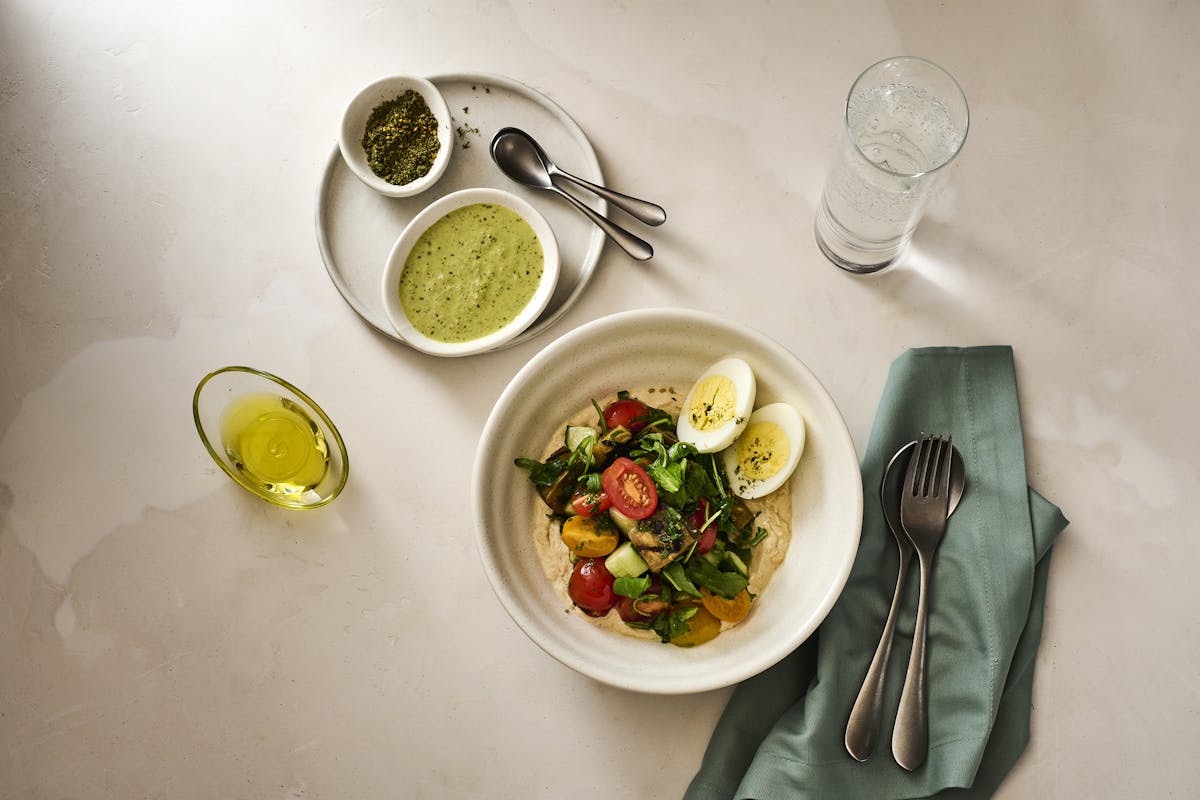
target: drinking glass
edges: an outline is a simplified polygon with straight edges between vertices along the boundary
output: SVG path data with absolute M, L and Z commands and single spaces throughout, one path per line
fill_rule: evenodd
M 938 65 L 918 57 L 892 57 L 867 68 L 852 85 L 846 102 L 845 131 L 837 158 L 826 181 L 816 218 L 815 233 L 820 250 L 837 266 L 854 273 L 872 273 L 893 264 L 904 251 L 947 167 L 959 152 L 967 136 L 969 117 L 966 98 L 955 79 Z

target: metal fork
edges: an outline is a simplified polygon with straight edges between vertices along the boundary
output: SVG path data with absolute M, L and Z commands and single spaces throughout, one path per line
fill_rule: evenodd
M 949 513 L 952 449 L 950 436 L 922 436 L 910 459 L 903 486 L 900 512 L 902 527 L 916 549 L 920 568 L 920 588 L 914 638 L 893 732 L 892 745 L 893 756 L 900 766 L 911 772 L 922 764 L 928 752 L 928 724 L 925 687 L 925 656 L 928 597 L 934 554 L 944 534 Z

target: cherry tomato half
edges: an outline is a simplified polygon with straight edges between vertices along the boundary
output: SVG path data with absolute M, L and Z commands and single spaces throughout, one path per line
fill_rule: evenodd
M 709 552 L 715 544 L 717 529 L 715 521 L 701 531 L 701 527 L 706 522 L 711 511 L 707 499 L 701 497 L 698 509 L 689 516 L 688 520 L 694 529 L 700 532 L 700 537 L 696 549 L 701 554 Z
M 602 484 L 617 511 L 632 519 L 639 520 L 649 517 L 656 509 L 658 502 L 656 487 L 643 468 L 627 458 L 619 457 L 602 473 Z
M 613 590 L 614 578 L 605 566 L 602 558 L 585 558 L 576 563 L 568 584 L 568 593 L 573 603 L 592 616 L 603 616 L 616 604 L 618 597 Z
M 625 427 L 633 434 L 645 427 L 645 421 L 637 419 L 643 417 L 648 413 L 648 407 L 643 401 L 628 398 L 615 401 L 604 410 L 604 415 L 605 422 L 609 429 L 613 429 L 617 427 Z
M 592 493 L 581 489 L 573 494 L 571 500 L 573 510 L 577 515 L 591 517 L 608 510 L 612 504 L 611 500 L 605 492 Z

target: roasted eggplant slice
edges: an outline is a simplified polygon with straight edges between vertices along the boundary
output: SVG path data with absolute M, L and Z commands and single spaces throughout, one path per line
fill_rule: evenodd
M 649 517 L 638 522 L 628 533 L 630 541 L 648 565 L 651 571 L 656 573 L 689 550 L 699 537 L 698 533 L 680 513 L 670 506 L 662 505 Z
M 734 497 L 730 507 L 730 519 L 734 526 L 740 530 L 746 530 L 754 522 L 756 515 L 741 499 Z
M 548 485 L 538 485 L 537 491 L 549 508 L 556 514 L 565 514 L 576 483 L 585 466 L 579 462 L 573 462 L 563 469 L 553 483 Z M 569 451 L 564 447 L 555 451 L 546 461 L 551 462 L 557 459 L 566 459 L 569 455 Z
M 628 429 L 619 426 L 612 429 L 595 443 L 592 450 L 593 461 L 597 464 L 603 464 L 609 455 L 617 448 L 629 442 L 633 435 Z

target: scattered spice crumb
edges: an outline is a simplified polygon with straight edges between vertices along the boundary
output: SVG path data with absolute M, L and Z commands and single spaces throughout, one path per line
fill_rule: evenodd
M 469 106 L 464 106 L 463 109 L 464 114 L 469 114 Z
M 480 132 L 479 127 L 473 127 L 465 125 L 460 125 L 454 128 L 463 149 L 467 149 L 471 146 L 470 136 L 479 136 Z

